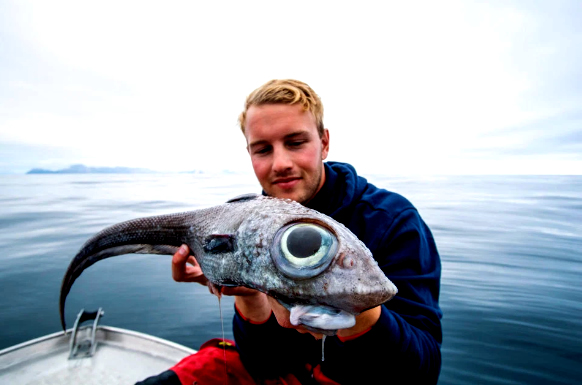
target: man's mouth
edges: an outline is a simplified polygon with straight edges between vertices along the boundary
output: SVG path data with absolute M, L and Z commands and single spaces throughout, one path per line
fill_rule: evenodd
M 282 189 L 289 189 L 294 187 L 301 179 L 302 178 L 296 177 L 292 177 L 288 178 L 282 178 L 276 179 L 271 183 Z

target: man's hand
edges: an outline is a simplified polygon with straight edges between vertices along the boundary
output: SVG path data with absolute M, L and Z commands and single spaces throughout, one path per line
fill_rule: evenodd
M 204 285 L 208 285 L 208 280 L 204 275 L 194 256 L 190 252 L 188 245 L 182 245 L 173 256 L 172 261 L 172 276 L 175 281 L 180 282 L 196 282 Z
M 370 328 L 375 325 L 378 321 L 380 317 L 381 313 L 381 305 L 368 310 L 363 312 L 356 316 L 356 325 L 350 328 L 346 329 L 342 329 L 338 331 L 337 335 L 341 337 L 348 337 L 359 334 Z
M 270 316 L 271 308 L 264 293 L 248 288 L 240 286 L 236 287 L 217 286 L 211 283 L 204 275 L 201 268 L 187 245 L 182 245 L 173 256 L 172 261 L 172 276 L 175 281 L 180 282 L 196 282 L 208 286 L 210 292 L 215 295 L 219 296 L 223 295 L 232 295 L 236 296 L 235 302 L 240 312 L 247 318 L 256 322 L 261 322 L 266 320 Z

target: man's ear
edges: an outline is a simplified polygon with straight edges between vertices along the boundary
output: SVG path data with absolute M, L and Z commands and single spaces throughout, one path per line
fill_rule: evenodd
M 324 129 L 323 134 L 321 137 L 322 148 L 321 155 L 323 161 L 327 158 L 329 151 L 329 146 L 330 140 L 329 131 L 328 129 Z

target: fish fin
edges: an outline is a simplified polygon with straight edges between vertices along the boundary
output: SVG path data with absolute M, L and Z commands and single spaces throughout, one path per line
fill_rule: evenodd
M 255 199 L 260 196 L 260 195 L 253 193 L 250 193 L 246 194 L 240 195 L 228 200 L 226 203 L 230 203 L 241 202 L 247 201 Z
M 213 254 L 218 254 L 227 252 L 231 252 L 235 251 L 236 247 L 236 240 L 234 235 L 228 234 L 214 234 L 207 237 L 204 244 L 203 248 L 205 252 Z

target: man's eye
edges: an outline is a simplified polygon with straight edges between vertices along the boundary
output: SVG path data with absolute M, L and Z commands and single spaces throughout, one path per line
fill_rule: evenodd
M 254 151 L 255 154 L 265 154 L 269 152 L 270 151 L 270 147 L 261 147 L 263 148 L 259 148 Z
M 304 141 L 292 141 L 294 142 L 289 142 L 289 146 L 293 147 L 297 147 L 300 146 L 306 142 Z

